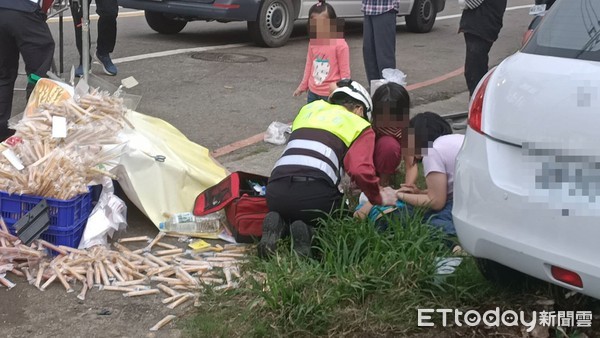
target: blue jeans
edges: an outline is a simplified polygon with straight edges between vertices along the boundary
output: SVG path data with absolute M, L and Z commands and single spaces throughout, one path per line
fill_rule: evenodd
M 309 90 L 307 96 L 307 104 L 312 102 L 314 101 L 321 100 L 328 101 L 328 97 L 326 96 L 321 96 L 314 93 Z
M 423 214 L 423 223 L 441 230 L 448 236 L 456 236 L 456 231 L 453 223 L 452 212 L 453 200 L 448 200 L 443 208 L 439 211 L 429 210 Z M 405 217 L 412 217 L 416 211 L 414 207 L 407 205 L 405 208 L 399 209 L 393 212 L 391 217 L 402 220 Z M 375 225 L 378 230 L 387 230 L 388 225 L 386 217 L 382 217 L 376 221 Z

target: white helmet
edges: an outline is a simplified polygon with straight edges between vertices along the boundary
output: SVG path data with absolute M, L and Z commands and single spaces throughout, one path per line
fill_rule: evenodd
M 366 109 L 365 113 L 368 121 L 371 121 L 372 101 L 368 92 L 362 85 L 357 82 L 350 79 L 343 79 L 337 82 L 337 88 L 330 94 L 330 99 L 337 95 L 344 94 L 349 96 L 363 103 Z

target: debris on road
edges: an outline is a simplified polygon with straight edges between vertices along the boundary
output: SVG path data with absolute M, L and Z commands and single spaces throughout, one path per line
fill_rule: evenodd
M 201 292 L 209 287 L 215 290 L 228 290 L 237 288 L 242 277 L 240 270 L 241 264 L 246 263 L 251 246 L 227 244 L 221 247 L 221 252 L 185 250 L 181 248 L 165 250 L 161 241 L 166 234 L 161 232 L 154 239 L 138 237 L 124 238 L 113 244 L 114 251 L 102 245 L 83 250 L 62 246 L 56 246 L 41 240 L 35 240 L 30 246 L 25 245 L 16 237 L 10 234 L 4 223 L 0 221 L 0 282 L 10 290 L 17 284 L 5 277 L 7 273 L 26 278 L 30 284 L 43 291 L 58 281 L 67 293 L 75 293 L 75 288 L 78 284 L 82 286 L 76 297 L 83 301 L 90 290 L 95 287 L 102 291 L 120 292 L 125 297 L 143 297 L 164 293 L 167 297 L 161 302 L 168 308 L 172 310 L 192 303 L 197 304 Z M 138 250 L 130 250 L 123 243 L 139 243 L 149 241 L 148 245 Z M 176 317 L 167 316 L 150 330 L 158 330 Z M 47 250 L 52 250 L 57 256 L 47 256 Z

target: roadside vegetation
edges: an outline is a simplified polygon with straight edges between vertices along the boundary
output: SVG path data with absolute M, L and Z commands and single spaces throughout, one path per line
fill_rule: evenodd
M 449 275 L 436 275 L 439 259 L 454 255 L 444 242 L 440 233 L 421 223 L 418 217 L 403 222 L 391 221 L 389 229 L 384 232 L 377 231 L 372 223 L 347 217 L 330 217 L 315 236 L 315 259 L 303 259 L 294 254 L 288 239 L 282 242 L 276 255 L 266 262 L 255 258 L 245 267 L 246 281 L 239 288 L 223 293 L 208 293 L 198 311 L 185 324 L 186 336 L 207 337 L 338 336 L 400 336 L 443 337 L 465 336 L 474 337 L 494 335 L 524 337 L 521 327 L 441 327 L 441 318 L 434 316 L 435 328 L 419 328 L 417 324 L 417 308 L 478 310 L 482 312 L 497 307 L 506 310 L 523 311 L 592 309 L 598 305 L 588 298 L 577 295 L 565 298 L 565 290 L 532 280 L 514 289 L 499 288 L 485 280 L 478 270 L 474 258 L 466 256 L 455 272 Z M 531 333 L 530 337 L 573 337 L 585 337 L 582 332 L 571 329 L 546 330 L 541 333 Z M 589 337 L 598 336 L 588 333 Z

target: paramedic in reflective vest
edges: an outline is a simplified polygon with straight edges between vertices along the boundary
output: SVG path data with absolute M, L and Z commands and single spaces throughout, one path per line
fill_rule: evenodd
M 292 124 L 292 132 L 286 148 L 272 171 L 266 190 L 266 198 L 270 212 L 266 215 L 263 225 L 263 234 L 258 249 L 259 256 L 265 257 L 275 251 L 277 240 L 290 233 L 294 249 L 300 256 L 310 256 L 312 236 L 312 230 L 318 223 L 318 219 L 339 209 L 342 203 L 342 195 L 338 188 L 344 170 L 374 204 L 393 205 L 396 201 L 394 190 L 388 187 L 380 188 L 373 162 L 375 135 L 368 121 L 372 107 L 370 96 L 364 87 L 352 80 L 340 80 L 329 98 L 329 103 L 323 100 L 315 101 L 303 107 Z
M 48 0 L 33 0 L 0 0 L 0 142 L 14 133 L 8 127 L 8 121 L 11 115 L 14 85 L 18 74 L 19 62 L 19 52 L 23 58 L 29 81 L 27 88 L 27 98 L 32 92 L 36 79 L 40 77 L 46 77 L 46 73 L 50 69 L 54 52 L 54 41 L 46 21 L 46 12 L 52 2 Z

